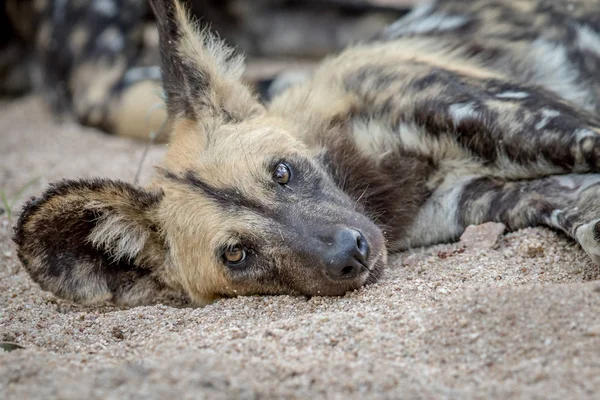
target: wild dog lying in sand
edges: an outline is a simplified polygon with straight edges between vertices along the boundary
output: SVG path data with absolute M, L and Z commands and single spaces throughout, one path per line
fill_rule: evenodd
M 60 297 L 85 303 L 109 300 L 124 305 L 150 301 L 163 291 L 181 291 L 198 304 L 222 296 L 261 294 L 340 295 L 380 279 L 390 252 L 455 240 L 468 225 L 500 220 L 511 230 L 542 225 L 560 230 L 577 241 L 597 264 L 600 257 L 600 143 L 600 6 L 594 1 L 442 1 L 423 6 L 390 27 L 377 41 L 355 46 L 325 61 L 307 82 L 288 89 L 265 108 L 240 81 L 244 61 L 207 32 L 198 32 L 176 0 L 151 0 L 158 24 L 171 136 L 169 149 L 150 186 L 144 189 L 122 182 L 101 179 L 58 182 L 26 205 L 15 229 L 19 257 L 35 281 Z

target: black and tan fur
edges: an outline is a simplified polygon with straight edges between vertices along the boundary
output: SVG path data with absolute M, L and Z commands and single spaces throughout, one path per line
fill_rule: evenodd
M 418 9 L 390 27 L 377 40 L 354 46 L 322 63 L 309 80 L 282 92 L 266 109 L 240 81 L 244 61 L 207 32 L 197 32 L 177 1 L 151 0 L 158 22 L 171 139 L 168 152 L 148 189 L 104 180 L 59 182 L 26 206 L 15 230 L 20 258 L 37 283 L 63 297 L 82 302 L 109 300 L 128 305 L 152 300 L 160 290 L 182 291 L 199 304 L 215 297 L 254 294 L 338 295 L 379 279 L 390 252 L 457 239 L 467 225 L 493 221 L 504 222 L 510 230 L 541 225 L 559 229 L 577 241 L 596 263 L 600 263 L 600 142 L 600 79 L 596 67 L 600 62 L 600 5 L 592 1 L 520 1 L 438 1 Z M 244 249 L 247 257 L 239 264 L 227 262 L 222 256 L 232 249 Z M 283 165 L 291 169 L 291 180 L 282 184 L 275 173 Z

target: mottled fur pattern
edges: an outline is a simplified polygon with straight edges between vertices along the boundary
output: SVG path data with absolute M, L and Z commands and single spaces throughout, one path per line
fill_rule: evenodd
M 419 8 L 387 29 L 377 40 L 359 44 L 323 62 L 307 81 L 298 83 L 276 97 L 266 108 L 240 80 L 242 60 L 208 33 L 195 30 L 178 1 L 151 0 L 158 23 L 171 139 L 168 152 L 147 190 L 109 181 L 62 182 L 26 206 L 16 228 L 20 257 L 36 282 L 60 296 L 85 303 L 108 299 L 125 305 L 152 300 L 160 290 L 182 291 L 198 304 L 216 297 L 255 294 L 339 295 L 379 279 L 390 252 L 457 239 L 468 225 L 492 221 L 504 222 L 510 230 L 541 225 L 561 230 L 578 242 L 596 263 L 600 263 L 600 209 L 597 199 L 600 189 L 600 76 L 596 73 L 600 60 L 600 7 L 595 1 L 436 1 Z

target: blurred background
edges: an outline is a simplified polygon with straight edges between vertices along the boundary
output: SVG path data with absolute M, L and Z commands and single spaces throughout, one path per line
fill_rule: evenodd
M 187 0 L 189 7 L 202 24 L 210 26 L 232 45 L 244 52 L 250 60 L 246 78 L 257 85 L 268 83 L 271 78 L 282 70 L 305 68 L 326 55 L 338 51 L 353 42 L 367 40 L 393 21 L 408 12 L 418 0 Z M 32 71 L 32 64 L 43 62 L 41 55 L 35 53 L 41 37 L 49 34 L 60 41 L 61 32 L 43 27 L 44 23 L 63 24 L 63 29 L 84 24 L 90 29 L 90 36 L 102 34 L 97 19 L 88 12 L 73 12 L 72 4 L 94 3 L 94 9 L 102 11 L 106 17 L 112 6 L 122 21 L 126 21 L 129 29 L 135 28 L 138 64 L 147 65 L 158 64 L 158 39 L 151 12 L 143 0 L 0 0 L 0 96 L 16 96 L 30 91 L 35 85 L 35 75 Z M 66 56 L 58 54 L 46 68 L 70 69 L 62 65 Z

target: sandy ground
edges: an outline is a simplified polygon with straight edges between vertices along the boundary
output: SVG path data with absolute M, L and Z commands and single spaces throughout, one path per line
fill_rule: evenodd
M 122 309 L 111 307 L 83 308 L 56 299 L 33 284 L 18 263 L 11 239 L 11 225 L 5 214 L 0 217 L 0 341 L 18 342 L 27 349 L 0 353 L 0 399 L 249 398 L 594 398 L 600 397 L 600 285 L 598 268 L 589 264 L 582 252 L 565 238 L 546 229 L 528 229 L 502 236 L 499 249 L 452 252 L 453 246 L 439 246 L 414 257 L 400 256 L 380 283 L 339 298 L 251 297 L 223 300 L 202 308 L 187 308 L 169 304 Z M 37 192 L 56 178 L 99 175 L 132 181 L 143 146 L 66 123 L 54 123 L 37 99 L 31 98 L 0 105 L 0 188 L 12 197 L 26 183 L 37 177 L 37 181 L 23 196 Z M 155 146 L 144 169 L 145 180 L 152 171 L 150 165 L 161 157 L 162 148 Z

